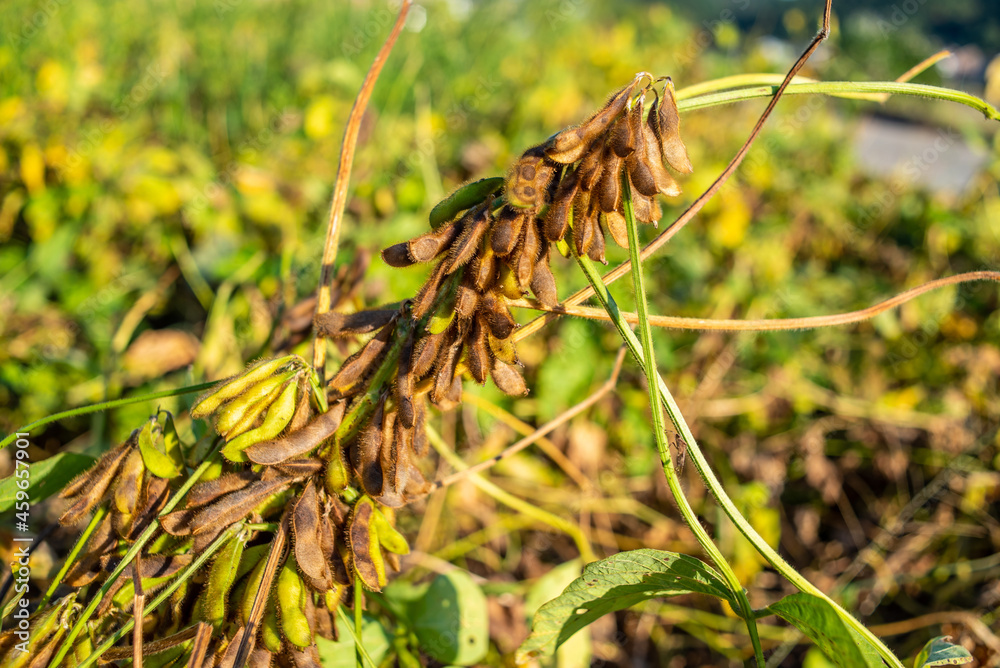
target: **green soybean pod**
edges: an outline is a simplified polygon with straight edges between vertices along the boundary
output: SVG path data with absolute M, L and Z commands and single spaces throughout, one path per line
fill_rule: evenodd
M 306 615 L 306 610 L 308 593 L 304 583 L 298 573 L 298 569 L 293 555 L 289 555 L 278 576 L 277 587 L 277 595 L 282 633 L 287 640 L 297 647 L 305 648 L 313 644 L 313 633 Z
M 242 451 L 256 443 L 277 437 L 289 423 L 295 411 L 298 387 L 297 383 L 291 382 L 282 391 L 280 395 L 269 408 L 260 426 L 245 432 L 228 442 L 222 450 L 222 455 L 231 462 L 244 462 L 248 460 Z
M 240 618 L 245 626 L 249 622 L 254 600 L 261 585 L 266 567 L 267 558 L 260 558 L 247 579 L 247 585 L 240 604 Z
M 271 376 L 251 386 L 244 393 L 223 405 L 217 412 L 216 419 L 216 429 L 220 434 L 227 435 L 242 422 L 253 406 L 290 380 L 297 374 L 294 370 L 277 375 Z
M 208 580 L 202 595 L 204 599 L 202 607 L 205 622 L 212 624 L 214 628 L 219 628 L 225 620 L 227 599 L 229 592 L 235 580 L 246 543 L 237 536 L 227 542 L 223 547 L 214 561 L 210 570 Z
M 261 626 L 261 638 L 267 650 L 274 654 L 281 654 L 283 647 L 283 642 L 277 615 L 277 605 L 274 596 L 270 596 L 265 611 Z
M 445 199 L 438 203 L 431 211 L 429 215 L 429 221 L 432 229 L 436 229 L 445 223 L 453 219 L 457 214 L 482 202 L 488 197 L 502 188 L 505 181 L 505 177 L 489 177 L 463 185 Z
M 251 386 L 273 374 L 284 365 L 299 358 L 295 355 L 290 355 L 262 362 L 250 368 L 242 374 L 230 380 L 223 383 L 207 393 L 196 402 L 190 412 L 192 418 L 202 418 L 212 413 L 225 402 L 241 394 Z

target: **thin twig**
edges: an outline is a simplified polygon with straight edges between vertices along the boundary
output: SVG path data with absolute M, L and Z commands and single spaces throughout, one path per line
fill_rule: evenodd
M 264 613 L 266 604 L 271 594 L 271 586 L 278 568 L 284 562 L 285 544 L 289 535 L 290 507 L 282 518 L 271 542 L 271 546 L 259 588 L 256 594 L 240 645 L 233 666 L 244 666 L 252 649 L 257 633 L 257 627 Z
M 789 84 L 812 54 L 826 38 L 830 31 L 831 0 L 826 0 L 822 26 L 810 44 L 788 72 L 776 91 L 745 142 L 726 168 L 707 190 L 694 201 L 678 218 L 643 249 L 640 254 L 642 261 L 647 259 L 689 223 L 694 217 L 725 183 L 732 175 L 742 162 L 759 133 Z M 518 330 L 514 335 L 515 342 L 530 335 L 558 316 L 550 313 L 539 317 Z M 630 271 L 631 262 L 629 259 L 601 278 L 603 283 L 608 286 Z M 562 304 L 568 306 L 576 306 L 595 294 L 594 289 L 590 285 L 567 298 Z
M 201 668 L 208 650 L 212 632 L 212 626 L 204 622 L 199 622 L 196 629 L 191 655 L 187 664 L 187 668 Z
M 431 492 L 441 488 L 449 486 L 473 474 L 483 471 L 512 456 L 551 432 L 574 417 L 592 406 L 616 386 L 618 378 L 627 349 L 623 346 L 618 353 L 612 373 L 608 380 L 585 400 L 577 404 L 498 454 L 466 469 L 457 471 L 434 483 L 430 490 Z
M 331 288 L 344 210 L 346 205 L 349 181 L 362 118 L 378 77 L 402 29 L 411 4 L 411 0 L 403 0 L 392 30 L 376 56 L 361 86 L 348 119 L 344 134 L 328 222 L 320 275 L 316 313 L 317 317 L 328 312 L 331 306 Z M 325 368 L 326 354 L 325 337 L 317 330 L 314 340 L 313 366 L 319 376 L 321 386 L 325 384 Z
M 651 326 L 673 329 L 711 331 L 777 331 L 810 329 L 822 327 L 838 326 L 860 322 L 869 319 L 934 289 L 965 282 L 985 280 L 1000 282 L 1000 271 L 975 271 L 933 280 L 905 291 L 875 305 L 862 309 L 838 314 L 782 319 L 708 319 L 672 316 L 650 315 L 647 320 Z M 605 309 L 591 307 L 560 305 L 547 307 L 532 298 L 508 301 L 509 306 L 539 310 L 562 315 L 568 315 L 597 320 L 612 321 Z M 636 324 L 640 321 L 637 313 L 621 311 L 622 315 L 629 324 Z
M 142 624 L 145 608 L 145 593 L 142 587 L 141 579 L 142 565 L 141 552 L 136 554 L 132 567 L 133 571 L 133 583 L 134 589 L 133 602 L 133 616 L 134 622 L 132 643 L 133 665 L 137 668 L 143 668 L 143 647 Z

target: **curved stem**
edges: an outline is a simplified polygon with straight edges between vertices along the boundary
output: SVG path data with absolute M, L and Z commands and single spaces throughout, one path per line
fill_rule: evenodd
M 199 392 L 214 386 L 216 382 L 211 382 L 133 397 L 113 400 L 76 408 L 53 414 L 30 423 L 19 428 L 0 441 L 0 449 L 4 448 L 15 440 L 19 432 L 23 433 L 58 420 L 110 409 L 156 399 Z
M 641 261 L 638 256 L 639 240 L 632 204 L 629 177 L 623 172 L 621 177 L 623 202 L 631 257 L 632 276 L 640 333 L 642 337 L 642 348 L 637 359 L 647 375 L 650 406 L 653 424 L 653 431 L 662 469 L 671 492 L 685 522 L 692 531 L 704 551 L 719 570 L 742 608 L 737 612 L 745 621 L 758 667 L 763 668 L 764 660 L 757 628 L 752 609 L 745 591 L 728 562 L 702 525 L 686 497 L 672 462 L 666 440 L 660 397 L 653 379 L 654 374 L 658 375 L 652 340 L 652 331 L 647 321 L 648 306 Z M 600 278 L 590 259 L 578 256 L 578 260 L 595 289 L 602 304 L 608 310 L 609 316 L 613 313 L 619 317 L 612 316 L 615 323 L 625 325 L 616 305 L 608 290 L 599 290 Z

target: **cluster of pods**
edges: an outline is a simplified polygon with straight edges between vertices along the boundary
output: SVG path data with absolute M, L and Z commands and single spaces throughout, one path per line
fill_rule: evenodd
M 12 631 L 0 635 L 0 657 L 34 668 L 62 655 L 59 665 L 73 666 L 88 660 L 98 643 L 130 619 L 138 585 L 147 597 L 167 587 L 170 596 L 157 609 L 144 612 L 145 666 L 281 666 L 319 668 L 316 637 L 336 638 L 335 613 L 355 583 L 378 592 L 409 547 L 395 527 L 395 511 L 432 489 L 417 464 L 429 451 L 425 424 L 430 404 L 445 410 L 460 401 L 464 374 L 483 384 L 489 377 L 508 395 L 526 394 L 514 342 L 515 322 L 508 303 L 530 292 L 546 307 L 558 303 L 556 282 L 550 267 L 551 249 L 604 261 L 606 229 L 620 246 L 627 245 L 624 190 L 630 188 L 633 214 L 640 222 L 655 223 L 661 215 L 654 195 L 677 195 L 681 190 L 667 169 L 690 173 L 671 81 L 640 74 L 586 121 L 524 152 L 506 175 L 465 185 L 431 211 L 429 233 L 383 250 L 383 259 L 395 268 L 437 261 L 420 293 L 395 308 L 320 315 L 313 324 L 317 332 L 332 338 L 370 337 L 322 388 L 317 373 L 296 354 L 263 361 L 213 387 L 192 406 L 191 418 L 212 420 L 215 431 L 188 447 L 180 442 L 169 413 L 161 411 L 67 486 L 61 494 L 70 504 L 60 522 L 72 526 L 95 511 L 91 532 L 62 581 L 69 593 L 34 612 L 29 655 L 15 655 Z M 76 598 L 104 583 L 138 539 L 144 547 L 103 594 L 83 633 L 67 636 L 82 608 Z M 108 663 L 131 660 L 131 647 L 114 647 L 102 657 Z M 177 496 L 188 473 L 197 467 L 201 477 Z M 213 548 L 213 560 L 199 568 L 199 554 Z M 276 530 L 289 537 L 289 548 L 273 540 Z M 216 447 L 223 455 L 199 467 Z

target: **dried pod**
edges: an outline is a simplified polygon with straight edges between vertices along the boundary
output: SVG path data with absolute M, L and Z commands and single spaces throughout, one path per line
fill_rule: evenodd
M 523 209 L 537 209 L 544 204 L 545 196 L 555 173 L 555 165 L 547 161 L 542 147 L 535 147 L 525 152 L 512 168 L 506 182 L 505 193 L 509 205 Z
M 595 227 L 595 232 L 592 243 L 588 251 L 588 256 L 591 260 L 605 264 L 607 264 L 605 257 L 605 239 L 603 230 L 598 223 Z
M 190 490 L 185 498 L 187 508 L 197 508 L 209 504 L 226 494 L 242 489 L 258 478 L 251 470 L 235 473 L 225 473 L 218 478 L 204 482 L 197 483 Z
M 448 347 L 438 361 L 434 377 L 434 384 L 430 396 L 432 402 L 438 405 L 446 398 L 455 377 L 455 373 L 463 343 L 462 338 L 457 337 Z
M 376 498 L 383 505 L 393 507 L 402 507 L 405 502 L 402 494 L 407 482 L 409 471 L 409 460 L 412 450 L 411 446 L 413 430 L 404 428 L 397 424 L 392 439 L 383 441 L 381 457 L 385 481 L 382 494 Z
M 460 321 L 468 321 L 474 314 L 479 301 L 479 295 L 473 287 L 468 285 L 463 284 L 458 286 L 456 295 L 455 306 L 455 312 L 456 318 Z
M 607 148 L 606 142 L 596 142 L 583 157 L 577 168 L 580 189 L 588 192 L 594 189 L 603 173 L 606 164 L 605 153 L 614 153 L 608 146 Z
M 311 582 L 318 591 L 325 591 L 333 586 L 332 576 L 327 557 L 324 553 L 321 537 L 321 514 L 319 498 L 314 482 L 310 480 L 299 496 L 292 513 L 292 523 L 294 540 L 293 545 L 295 557 L 299 569 Z
M 270 668 L 274 659 L 273 655 L 266 648 L 256 648 L 251 654 L 248 661 L 248 668 Z
M 599 212 L 595 209 L 593 196 L 587 206 L 587 214 L 574 218 L 573 235 L 573 240 L 578 256 L 587 256 L 595 238 L 599 231 Z
M 450 261 L 446 258 L 437 265 L 414 299 L 411 308 L 411 314 L 413 318 L 418 320 L 424 317 L 432 308 L 442 281 L 447 272 L 446 271 Z
M 614 241 L 622 248 L 628 248 L 627 222 L 625 218 L 621 213 L 615 211 L 602 214 L 605 223 Z
M 373 309 L 347 314 L 330 312 L 317 316 L 314 321 L 315 329 L 326 337 L 338 337 L 367 334 L 378 330 L 384 327 L 394 320 L 398 313 L 396 309 Z
M 365 586 L 375 591 L 381 591 L 387 582 L 384 560 L 373 523 L 373 517 L 376 511 L 373 501 L 369 498 L 363 496 L 355 505 L 350 522 L 348 533 L 355 571 Z
M 425 457 L 428 452 L 429 444 L 425 430 L 426 418 L 426 404 L 422 401 L 416 404 L 416 412 L 414 428 L 414 433 L 411 445 L 414 454 L 418 457 Z
M 469 271 L 476 290 L 481 293 L 485 291 L 494 280 L 497 268 L 496 255 L 493 250 L 492 245 L 492 241 L 489 236 L 486 236 L 479 252 L 471 263 Z
M 467 365 L 475 381 L 481 385 L 485 383 L 489 373 L 490 357 L 488 343 L 488 333 L 480 318 L 476 318 L 469 336 L 467 356 Z
M 114 503 L 119 512 L 131 515 L 136 511 L 141 499 L 145 469 L 142 456 L 138 448 L 133 448 L 125 459 L 117 476 L 113 490 L 113 497 Z
M 73 525 L 93 509 L 101 500 L 118 471 L 119 467 L 131 451 L 131 447 L 138 432 L 136 430 L 128 441 L 105 454 L 90 470 L 77 478 L 69 487 L 73 492 L 64 491 L 59 495 L 65 498 L 79 496 L 75 503 L 59 518 L 60 525 Z M 82 483 L 77 482 L 82 479 Z
M 519 288 L 522 293 L 527 292 L 530 287 L 535 265 L 542 253 L 543 239 L 536 220 L 532 219 L 524 226 L 523 237 L 516 254 L 516 276 Z
M 630 113 L 625 116 L 615 121 L 611 128 L 608 137 L 608 145 L 618 157 L 625 158 L 632 154 L 635 151 L 636 143 L 634 128 L 632 121 L 632 114 Z M 640 109 L 642 105 L 637 105 Z
M 310 382 L 303 375 L 298 379 L 299 387 L 299 399 L 291 421 L 288 426 L 288 432 L 295 432 L 305 427 L 313 416 L 313 410 L 311 402 L 311 394 L 312 394 Z
M 329 388 L 338 391 L 345 391 L 365 377 L 374 370 L 381 356 L 387 349 L 394 330 L 394 321 L 381 328 L 376 336 L 371 339 L 357 352 L 345 361 L 338 372 L 328 383 Z
M 371 422 L 363 428 L 351 450 L 352 458 L 352 464 L 366 493 L 377 495 L 381 494 L 384 482 L 380 459 L 380 455 L 382 439 L 382 425 L 384 413 L 384 407 L 376 409 Z
M 648 123 L 643 126 L 643 144 L 646 157 L 644 163 L 649 169 L 654 181 L 657 192 L 669 196 L 677 196 L 682 192 L 679 185 L 663 164 L 660 142 L 657 141 L 653 124 Z
M 600 211 L 615 211 L 621 206 L 621 190 L 620 175 L 622 168 L 623 160 L 609 151 L 605 151 L 605 162 L 602 174 L 591 195 L 591 202 L 596 202 Z
M 221 657 L 216 663 L 217 668 L 235 668 L 236 661 L 238 657 L 238 652 L 246 629 L 242 626 L 237 629 Z
M 439 357 L 440 351 L 445 342 L 448 332 L 444 331 L 439 333 L 425 336 L 419 339 L 415 347 L 414 360 L 412 371 L 415 378 L 421 378 L 427 375 L 433 368 L 435 363 Z
M 493 293 L 486 293 L 481 299 L 481 314 L 489 330 L 496 338 L 505 339 L 509 337 L 517 326 L 507 306 Z
M 553 201 L 544 220 L 544 237 L 551 242 L 556 242 L 564 238 L 572 220 L 573 206 L 579 187 L 579 170 L 570 168 L 561 180 L 554 196 Z
M 508 364 L 516 364 L 518 361 L 515 344 L 511 338 L 500 339 L 487 332 L 487 340 L 491 351 L 495 357 Z
M 290 660 L 293 668 L 323 668 L 321 663 L 317 646 L 313 644 L 308 647 L 300 649 L 298 648 L 289 648 L 287 655 Z
M 180 513 L 194 513 L 189 522 L 190 532 L 195 535 L 219 528 L 224 528 L 242 519 L 272 495 L 282 491 L 288 486 L 290 480 L 283 478 L 272 480 L 259 480 L 240 490 L 228 494 L 211 505 L 200 509 L 177 511 L 163 518 Z M 171 533 L 164 522 L 164 529 Z
M 546 155 L 551 159 L 562 164 L 570 164 L 580 159 L 590 144 L 603 134 L 615 119 L 625 108 L 630 96 L 638 81 L 634 81 L 627 86 L 612 95 L 603 108 L 579 126 L 566 129 L 559 133 L 548 142 L 545 148 Z
M 655 224 L 662 216 L 662 212 L 655 198 L 642 196 L 641 194 L 633 192 L 633 210 L 636 220 L 643 223 L 650 223 Z
M 687 154 L 686 148 L 680 136 L 680 118 L 676 103 L 672 81 L 668 78 L 663 91 L 663 100 L 658 109 L 658 136 L 660 140 L 660 146 L 663 157 L 672 168 L 682 173 L 691 173 L 693 169 Z
M 464 219 L 449 223 L 431 232 L 426 233 L 407 242 L 408 253 L 411 259 L 419 263 L 429 262 L 442 253 L 449 249 L 462 232 Z
M 412 371 L 412 366 L 414 359 L 414 342 L 412 333 L 404 342 L 400 352 L 395 387 L 395 398 L 400 422 L 407 427 L 412 427 L 414 419 L 413 397 L 414 391 L 414 375 Z
M 304 455 L 314 449 L 336 432 L 342 421 L 346 407 L 346 402 L 341 401 L 333 404 L 328 411 L 314 418 L 304 427 L 279 438 L 258 442 L 247 448 L 244 453 L 249 460 L 257 464 L 272 465 Z
M 417 263 L 410 257 L 408 242 L 403 242 L 392 245 L 386 248 L 381 251 L 381 256 L 384 262 L 392 267 L 399 268 L 406 268 Z
M 318 457 L 310 457 L 308 458 L 302 458 L 280 462 L 264 472 L 265 477 L 270 471 L 274 471 L 281 476 L 291 479 L 292 483 L 308 479 L 323 470 L 324 466 L 324 461 Z
M 429 221 L 432 228 L 436 229 L 446 222 L 451 220 L 460 213 L 484 201 L 501 189 L 505 181 L 504 177 L 490 177 L 463 185 L 450 195 L 436 205 L 430 212 Z
M 499 211 L 496 217 L 496 222 L 491 231 L 490 240 L 490 246 L 495 254 L 503 257 L 511 253 L 518 243 L 524 223 L 530 219 L 533 214 L 529 211 L 522 210 L 514 207 L 505 205 Z
M 503 362 L 498 359 L 494 359 L 491 371 L 491 375 L 498 388 L 505 393 L 511 396 L 525 396 L 528 392 L 527 387 L 523 378 L 514 367 Z
M 530 288 L 540 303 L 547 307 L 552 308 L 558 304 L 557 286 L 555 278 L 550 268 L 549 264 L 550 260 L 548 250 L 540 256 L 534 268 L 533 276 L 530 284 Z
M 476 253 L 485 234 L 490 227 L 492 220 L 489 203 L 484 203 L 470 210 L 460 221 L 463 226 L 463 231 L 451 248 L 446 264 L 445 274 L 450 274 L 470 261 Z

